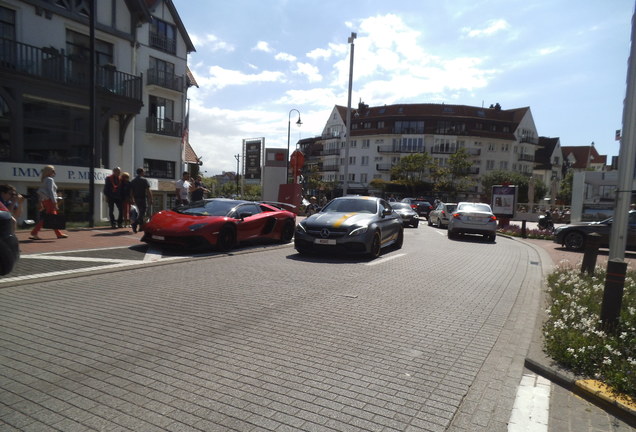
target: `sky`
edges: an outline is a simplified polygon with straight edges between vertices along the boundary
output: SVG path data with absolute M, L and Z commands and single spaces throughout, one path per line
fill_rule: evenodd
M 356 33 L 352 85 L 352 108 L 360 101 L 372 106 L 406 103 L 440 103 L 487 107 L 498 102 L 504 109 L 530 107 L 539 136 L 559 137 L 561 146 L 587 146 L 593 142 L 597 151 L 610 157 L 620 154 L 615 133 L 622 125 L 634 0 L 556 0 L 402 0 L 398 2 L 383 0 L 242 0 L 222 1 L 200 0 L 172 0 L 197 51 L 190 54 L 187 61 L 200 87 L 190 88 L 190 143 L 203 162 L 201 171 L 206 177 L 237 169 L 236 155 L 242 152 L 242 139 L 265 137 L 266 148 L 287 148 L 287 128 L 291 119 L 291 148 L 298 140 L 320 135 L 334 105 L 347 106 L 351 44 L 347 43 L 352 32 Z M 297 127 L 298 114 L 298 109 L 303 124 Z

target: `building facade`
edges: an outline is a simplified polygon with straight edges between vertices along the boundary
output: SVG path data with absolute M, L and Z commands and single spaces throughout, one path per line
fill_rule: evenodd
M 95 0 L 95 13 L 93 18 L 90 0 L 0 0 L 0 182 L 12 184 L 31 199 L 23 218 L 36 219 L 37 201 L 35 191 L 39 185 L 41 168 L 53 164 L 57 169 L 56 182 L 64 201 L 64 212 L 68 220 L 84 221 L 90 218 L 90 196 L 94 197 L 93 222 L 107 219 L 107 210 L 102 193 L 105 178 L 116 165 L 133 176 L 137 167 L 145 167 L 155 195 L 154 211 L 169 206 L 175 182 L 187 162 L 184 156 L 184 123 L 188 87 L 196 83 L 188 79 L 187 54 L 195 50 L 174 6 L 170 0 Z M 91 139 L 91 114 L 95 116 L 94 139 Z M 95 189 L 89 191 L 91 170 Z M 95 69 L 90 68 L 93 57 Z
M 352 110 L 351 132 L 348 155 L 345 161 L 346 125 L 346 107 L 338 106 L 334 107 L 320 137 L 300 142 L 301 149 L 308 155 L 307 166 L 314 166 L 323 181 L 343 184 L 346 166 L 350 193 L 380 193 L 371 186 L 372 179 L 391 180 L 391 167 L 397 164 L 403 156 L 418 153 L 428 153 L 437 166 L 447 166 L 450 156 L 460 149 L 465 149 L 470 156 L 472 164 L 469 172 L 475 181 L 475 186 L 464 192 L 465 198 L 478 198 L 483 192 L 479 177 L 496 170 L 513 171 L 532 176 L 535 168 L 535 152 L 540 148 L 537 130 L 529 107 L 504 110 L 498 104 L 489 108 L 441 104 L 400 104 L 371 107 L 361 102 L 357 108 Z M 315 150 L 321 146 L 323 151 Z

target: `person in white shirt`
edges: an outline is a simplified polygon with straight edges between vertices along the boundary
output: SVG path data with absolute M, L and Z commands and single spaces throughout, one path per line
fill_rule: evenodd
M 183 205 L 187 205 L 189 202 L 189 190 L 191 186 L 190 179 L 190 175 L 188 172 L 184 172 L 181 179 L 175 183 L 176 191 L 176 206 Z

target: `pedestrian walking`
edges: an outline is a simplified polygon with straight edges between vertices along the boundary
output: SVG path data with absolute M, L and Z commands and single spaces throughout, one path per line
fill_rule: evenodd
M 131 197 L 131 193 L 130 174 L 127 172 L 122 172 L 120 179 L 120 194 L 122 198 L 123 224 L 124 227 L 130 227 L 131 225 L 130 215 Z
M 43 167 L 41 174 L 41 183 L 37 192 L 39 199 L 40 207 L 47 214 L 58 215 L 58 202 L 57 187 L 53 177 L 54 177 L 56 173 L 54 167 L 50 165 Z M 38 235 L 44 224 L 44 218 L 41 218 L 31 232 L 29 239 L 36 240 L 42 240 Z M 58 229 L 54 229 L 55 234 L 59 239 L 68 237 L 69 236 Z
M 184 172 L 181 179 L 175 183 L 176 199 L 176 206 L 183 205 L 187 205 L 189 202 L 189 193 L 191 185 L 190 180 L 190 175 L 188 172 Z
M 122 228 L 123 220 L 123 216 L 122 199 L 120 187 L 120 180 L 121 170 L 118 166 L 112 169 L 112 174 L 106 177 L 105 182 L 104 190 L 103 192 L 106 198 L 108 205 L 110 223 L 112 228 L 116 228 L 117 227 Z M 114 210 L 117 206 L 118 214 L 117 220 L 115 221 Z
M 152 200 L 152 193 L 150 187 L 150 182 L 144 177 L 145 173 L 143 168 L 138 168 L 136 171 L 136 177 L 131 181 L 130 188 L 130 194 L 132 201 L 136 207 L 137 211 L 137 217 L 132 221 L 132 228 L 135 233 L 139 230 L 142 230 L 145 222 L 145 218 L 148 207 Z

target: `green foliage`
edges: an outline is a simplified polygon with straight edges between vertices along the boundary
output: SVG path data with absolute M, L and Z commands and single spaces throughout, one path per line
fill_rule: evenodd
M 619 329 L 614 332 L 604 332 L 600 318 L 606 274 L 605 268 L 597 267 L 593 275 L 582 274 L 570 268 L 559 268 L 548 276 L 548 291 L 550 298 L 548 318 L 543 327 L 545 349 L 546 353 L 563 366 L 580 375 L 602 381 L 616 391 L 629 397 L 636 403 L 636 273 L 631 271 L 626 275 Z
M 506 184 L 518 186 L 518 197 L 517 201 L 521 203 L 527 203 L 528 201 L 529 176 L 520 173 L 509 171 L 493 171 L 483 176 L 481 182 L 484 189 L 484 193 L 486 197 L 486 202 L 491 202 L 491 198 L 492 186 Z M 534 202 L 535 204 L 545 197 L 548 191 L 548 188 L 542 180 L 534 178 L 535 185 Z
M 401 158 L 398 164 L 394 165 L 391 169 L 391 174 L 393 182 L 404 186 L 410 193 L 414 194 L 418 191 L 426 188 L 427 184 L 425 180 L 427 178 L 431 164 L 431 156 L 427 153 L 416 153 Z
M 533 239 L 539 239 L 552 240 L 554 236 L 550 230 L 532 229 L 526 229 L 526 238 Z M 506 227 L 498 229 L 499 234 L 507 235 L 515 237 L 522 237 L 521 227 L 517 225 L 511 225 Z

